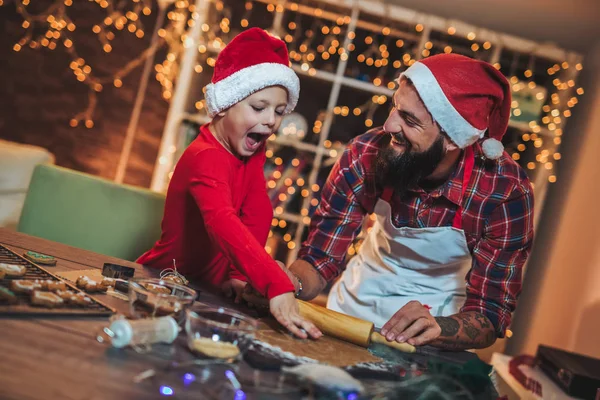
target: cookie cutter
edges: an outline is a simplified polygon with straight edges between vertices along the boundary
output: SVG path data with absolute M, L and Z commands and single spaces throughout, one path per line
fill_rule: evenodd
M 106 277 L 118 279 L 122 279 L 127 280 L 134 277 L 135 272 L 134 268 L 111 263 L 104 263 L 102 270 L 102 275 Z

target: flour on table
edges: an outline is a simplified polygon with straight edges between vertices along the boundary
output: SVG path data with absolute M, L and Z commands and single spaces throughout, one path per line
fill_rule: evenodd
M 362 368 L 374 371 L 393 372 L 398 366 L 398 364 L 387 362 L 369 362 L 365 363 L 361 363 L 350 366 L 348 369 L 351 370 L 355 368 Z
M 361 382 L 354 378 L 347 372 L 340 368 L 321 364 L 315 365 L 302 364 L 292 367 L 284 367 L 283 370 L 305 379 L 319 386 L 334 390 L 339 390 L 347 392 L 363 392 L 364 388 Z
M 255 340 L 253 343 L 253 347 L 257 348 L 262 352 L 287 360 L 295 362 L 302 364 L 315 364 L 319 362 L 311 358 L 301 356 L 297 356 L 289 352 L 284 351 L 280 347 L 274 346 L 265 342 Z

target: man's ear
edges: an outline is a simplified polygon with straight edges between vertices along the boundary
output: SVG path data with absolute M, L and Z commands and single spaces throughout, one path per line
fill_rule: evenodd
M 451 140 L 446 137 L 444 139 L 446 150 L 446 152 L 454 151 L 459 149 L 458 145 L 457 145 Z

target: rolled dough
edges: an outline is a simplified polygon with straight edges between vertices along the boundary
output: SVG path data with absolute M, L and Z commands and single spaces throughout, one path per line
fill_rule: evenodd
M 317 340 L 307 339 L 298 339 L 291 334 L 282 330 L 272 319 L 261 319 L 255 337 L 256 340 L 263 342 L 299 357 L 304 357 L 312 359 L 324 364 L 341 367 L 354 365 L 359 363 L 378 362 L 382 362 L 383 360 L 373 355 L 366 349 L 359 346 L 330 337 L 324 336 Z

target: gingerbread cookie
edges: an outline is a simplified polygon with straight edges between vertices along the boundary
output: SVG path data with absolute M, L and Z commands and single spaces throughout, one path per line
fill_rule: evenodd
M 87 276 L 79 276 L 76 281 L 76 286 L 81 289 L 84 289 L 87 284 L 90 280 Z
M 63 299 L 54 293 L 36 290 L 31 294 L 31 305 L 49 308 L 53 308 L 58 307 L 64 304 Z
M 44 280 L 40 282 L 43 290 L 54 292 L 61 290 L 62 291 L 66 291 L 67 287 L 65 283 L 61 281 L 49 280 Z
M 54 293 L 63 299 L 63 301 L 68 302 L 68 301 L 71 297 L 75 295 L 75 292 L 74 292 L 70 290 L 58 290 Z
M 57 261 L 54 257 L 39 253 L 31 251 L 28 251 L 23 254 L 23 257 L 33 262 L 34 263 L 48 266 L 52 266 L 56 265 Z
M 101 280 L 101 285 L 107 287 L 107 288 L 116 286 L 115 285 L 115 279 L 111 278 L 104 277 L 102 281 Z
M 5 273 L 6 277 L 20 277 L 25 275 L 27 271 L 26 267 L 22 265 L 9 264 L 5 263 L 0 263 L 0 271 L 2 271 Z
M 83 306 L 90 305 L 93 303 L 90 297 L 86 296 L 82 293 L 77 293 L 72 296 L 68 299 L 69 304 L 75 304 L 73 305 Z
M 76 282 L 76 286 L 81 289 L 89 293 L 102 292 L 107 292 L 108 286 L 103 285 L 102 282 L 98 282 L 91 279 L 86 276 L 80 276 Z
M 33 281 L 29 280 L 13 280 L 10 284 L 10 288 L 13 292 L 18 293 L 30 293 L 36 290 L 42 289 L 42 285 L 38 280 Z
M 185 285 L 185 284 L 182 278 L 176 275 L 168 275 L 161 278 L 161 280 L 168 282 L 170 282 L 181 285 Z
M 89 281 L 86 286 L 84 290 L 89 293 L 102 293 L 107 291 L 108 287 L 103 285 L 102 284 L 95 281 Z
M 152 283 L 144 283 L 141 285 L 143 285 L 145 289 L 152 293 L 159 294 L 171 294 L 171 290 L 167 287 L 161 285 L 157 285 Z
M 0 302 L 4 303 L 13 304 L 17 303 L 17 298 L 15 294 L 7 288 L 0 286 Z
M 70 290 L 60 290 L 54 293 L 59 296 L 66 304 L 81 306 L 84 306 L 92 304 L 92 299 L 82 293 L 76 293 Z
M 157 314 L 162 315 L 169 315 L 177 313 L 181 311 L 182 307 L 180 302 L 176 301 L 172 302 L 159 299 L 156 303 L 150 303 L 156 310 Z
M 179 313 L 183 310 L 182 304 L 178 301 L 173 301 L 163 298 L 157 298 L 151 294 L 149 297 L 144 300 L 139 300 L 139 299 L 134 302 L 134 307 L 141 313 L 149 317 L 171 315 Z

